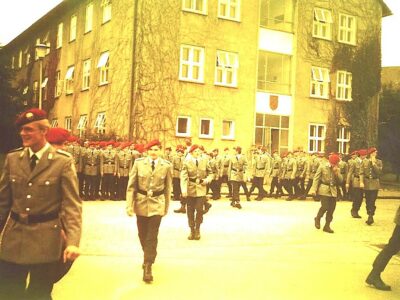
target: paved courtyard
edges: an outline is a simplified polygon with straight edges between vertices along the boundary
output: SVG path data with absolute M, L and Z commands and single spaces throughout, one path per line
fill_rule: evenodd
M 188 299 L 192 300 L 227 299 L 231 300 L 264 299 L 280 300 L 293 299 L 314 299 L 391 300 L 400 299 L 400 258 L 394 257 L 381 277 L 392 286 L 393 292 L 381 292 L 367 286 L 364 281 L 381 246 L 386 243 L 394 227 L 392 220 L 400 200 L 378 199 L 376 221 L 372 227 L 364 224 L 366 216 L 364 203 L 360 213 L 364 219 L 351 219 L 350 212 L 351 202 L 338 202 L 332 226 L 336 233 L 328 234 L 314 228 L 312 220 L 321 204 L 310 200 L 288 202 L 283 200 L 269 199 L 262 201 L 242 202 L 243 210 L 231 208 L 228 200 L 212 201 L 213 207 L 205 217 L 200 241 L 187 241 L 188 229 L 186 215 L 173 213 L 180 203 L 173 202 L 168 215 L 162 220 L 159 237 L 158 256 L 153 268 L 154 284 L 145 284 L 142 280 L 142 252 L 137 235 L 136 219 L 125 216 L 125 202 L 100 201 L 84 203 L 84 225 L 81 245 L 82 255 L 76 262 L 68 275 L 54 287 L 54 300 L 70 300 L 75 299 L 94 300 L 147 299 L 170 300 Z

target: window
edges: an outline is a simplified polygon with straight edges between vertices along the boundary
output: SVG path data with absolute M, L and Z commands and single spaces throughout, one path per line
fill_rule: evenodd
M 94 127 L 95 128 L 97 133 L 102 134 L 106 133 L 105 132 L 105 127 L 106 117 L 105 112 L 101 112 L 97 114 L 97 117 L 95 122 Z
M 197 13 L 206 14 L 207 12 L 207 0 L 182 0 L 183 2 L 183 10 Z
M 87 115 L 81 115 L 79 120 L 77 128 L 79 131 L 79 135 L 81 138 L 86 130 L 87 124 Z
M 319 8 L 315 8 L 314 10 L 313 27 L 313 37 L 321 38 L 324 39 L 331 40 L 332 36 L 332 22 L 333 24 L 332 18 L 331 11 Z
M 338 41 L 344 43 L 354 45 L 356 44 L 356 20 L 354 16 L 351 16 L 343 14 L 339 14 L 339 32 Z
M 338 130 L 338 136 L 337 140 L 338 144 L 338 153 L 347 154 L 349 153 L 350 143 L 350 129 L 347 127 L 339 127 Z
M 214 132 L 213 120 L 211 119 L 201 118 L 200 120 L 199 137 L 202 138 L 213 138 Z
M 34 81 L 33 84 L 33 97 L 32 102 L 35 103 L 37 102 L 38 98 L 38 81 Z
M 57 118 L 53 118 L 51 122 L 51 127 L 58 127 L 58 119 Z
M 240 0 L 219 0 L 218 9 L 218 17 L 232 20 L 236 20 L 239 21 L 240 19 Z
M 74 66 L 69 66 L 71 67 L 68 67 L 65 78 L 65 84 L 66 94 L 72 94 L 73 92 L 74 74 Z
M 61 95 L 62 91 L 62 83 L 63 81 L 61 79 L 61 75 L 60 71 L 58 71 L 56 72 L 55 81 L 55 96 L 58 97 Z
M 23 53 L 21 49 L 19 52 L 18 67 L 18 68 L 22 68 Z
M 222 85 L 237 87 L 238 60 L 238 55 L 235 53 L 226 52 L 222 51 L 217 51 L 216 60 L 215 84 Z
M 70 21 L 70 34 L 69 41 L 71 42 L 75 40 L 76 39 L 77 23 L 77 17 L 76 15 L 72 15 Z
M 257 113 L 256 116 L 255 141 L 255 144 L 259 145 L 263 145 L 267 147 L 269 152 L 277 151 L 281 153 L 287 151 L 288 151 L 289 137 L 289 116 L 273 115 Z
M 15 58 L 16 57 L 12 56 L 11 61 L 11 69 L 14 69 L 15 67 Z
M 26 95 L 28 93 L 29 87 L 30 86 L 25 86 L 24 90 L 23 88 L 23 93 L 21 94 Z
M 45 77 L 41 84 L 42 92 L 42 99 L 45 100 L 47 99 L 47 89 L 48 77 Z
M 70 116 L 66 117 L 65 116 L 64 123 L 64 128 L 70 131 L 72 130 L 72 117 Z
M 223 120 L 222 123 L 222 139 L 227 140 L 233 140 L 235 137 L 235 125 L 234 121 L 228 120 Z
M 102 22 L 103 24 L 111 20 L 111 0 L 102 0 L 101 6 L 102 8 Z
M 352 73 L 344 71 L 338 71 L 337 74 L 336 96 L 336 99 L 341 100 L 351 101 L 352 99 Z
M 293 32 L 293 0 L 260 0 L 260 25 L 270 29 L 289 32 Z
M 309 140 L 308 152 L 312 153 L 313 152 L 324 152 L 325 131 L 325 125 L 315 124 L 310 124 L 309 127 L 309 133 L 308 142 Z
M 83 71 L 82 86 L 82 90 L 86 90 L 89 89 L 90 83 L 90 75 L 91 61 L 92 60 L 88 59 L 84 61 L 83 62 Z
M 204 48 L 186 45 L 182 45 L 180 51 L 180 62 L 179 79 L 181 80 L 199 82 L 203 82 L 204 78 Z
M 329 81 L 330 83 L 329 69 L 325 68 L 315 67 L 311 67 L 311 89 L 310 93 L 311 97 L 315 97 L 328 99 L 329 97 Z
M 263 51 L 259 51 L 258 68 L 258 89 L 263 91 L 267 91 L 277 93 L 290 94 L 290 84 L 291 62 L 291 57 L 287 55 L 280 54 Z
M 190 117 L 183 116 L 179 116 L 177 117 L 176 128 L 176 136 L 185 137 L 191 136 L 190 135 L 191 120 Z
M 31 53 L 30 55 L 29 49 L 27 49 L 26 54 L 26 65 L 28 65 L 30 63 L 31 59 Z
M 109 73 L 109 52 L 103 52 L 100 57 L 97 66 L 97 68 L 99 68 L 100 75 L 100 79 L 99 84 L 101 85 L 106 84 L 108 83 Z
M 57 34 L 56 47 L 58 49 L 62 47 L 63 33 L 63 23 L 59 23 L 58 26 Z
M 91 3 L 86 6 L 85 23 L 85 28 L 84 32 L 87 33 L 91 31 L 92 31 L 93 19 L 93 3 Z

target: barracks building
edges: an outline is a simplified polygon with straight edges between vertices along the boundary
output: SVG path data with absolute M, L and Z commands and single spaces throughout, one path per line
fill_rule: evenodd
M 142 143 L 157 137 L 166 145 L 182 144 L 185 137 L 192 137 L 193 142 L 204 145 L 208 149 L 239 145 L 247 149 L 255 145 L 264 145 L 272 152 L 299 149 L 309 152 L 325 152 L 328 134 L 339 153 L 348 153 L 351 142 L 352 125 L 340 108 L 353 99 L 352 84 L 360 78 L 354 78 L 350 68 L 336 63 L 338 48 L 343 53 L 362 47 L 369 38 L 380 40 L 381 18 L 391 14 L 389 8 L 381 0 L 327 1 L 304 0 L 65 0 L 6 45 L 1 51 L 16 74 L 14 84 L 21 92 L 21 101 L 28 106 L 41 106 L 49 112 L 52 126 L 64 127 L 81 137 L 112 135 Z M 37 44 L 47 46 L 45 57 L 39 58 L 37 54 Z M 374 101 L 378 102 L 378 92 Z

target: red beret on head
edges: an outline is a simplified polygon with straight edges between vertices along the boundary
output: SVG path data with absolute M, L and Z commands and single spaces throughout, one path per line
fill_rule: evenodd
M 340 159 L 339 155 L 335 154 L 330 154 L 328 159 L 330 164 L 335 166 L 336 165 L 339 163 Z
M 170 150 L 171 152 L 172 148 L 169 146 L 164 149 L 166 150 Z
M 192 145 L 189 151 L 189 153 L 191 153 L 195 150 L 199 148 L 199 145 L 195 144 L 193 145 Z
M 157 146 L 161 148 L 161 144 L 159 140 L 156 139 L 151 141 L 146 145 L 146 149 L 149 149 L 154 146 Z
M 67 141 L 69 139 L 70 135 L 69 131 L 63 128 L 57 127 L 53 127 L 55 128 L 49 128 L 49 129 L 46 136 L 47 140 L 50 144 L 54 144 L 61 145 Z
M 361 149 L 359 150 L 358 151 L 359 155 L 362 156 L 366 156 L 368 153 L 366 149 Z
M 98 144 L 101 148 L 103 148 L 107 146 L 108 146 L 108 142 L 104 141 L 100 141 Z
M 19 127 L 32 122 L 42 120 L 47 119 L 47 115 L 46 111 L 37 108 L 33 108 L 21 113 L 17 118 L 15 122 L 15 125 Z
M 177 145 L 176 150 L 176 152 L 179 152 L 184 153 L 185 151 L 185 149 L 183 145 Z
M 141 153 L 145 152 L 145 150 L 146 150 L 144 145 L 142 144 L 136 144 L 134 148 L 136 148 L 134 149 Z
M 372 147 L 367 150 L 368 154 L 370 154 L 374 152 L 377 152 L 377 149 L 374 147 Z
M 352 156 L 355 155 L 358 155 L 358 151 L 356 150 L 352 152 L 351 153 L 350 155 Z
M 70 142 L 78 142 L 78 137 L 71 135 L 69 136 L 67 141 Z
M 116 148 L 121 146 L 122 143 L 120 142 L 114 142 L 112 143 L 113 147 L 115 147 Z

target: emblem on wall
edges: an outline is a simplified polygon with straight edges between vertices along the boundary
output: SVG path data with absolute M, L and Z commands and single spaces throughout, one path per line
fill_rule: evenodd
M 278 107 L 279 101 L 279 97 L 276 95 L 270 95 L 269 98 L 269 106 L 271 110 L 276 110 Z

